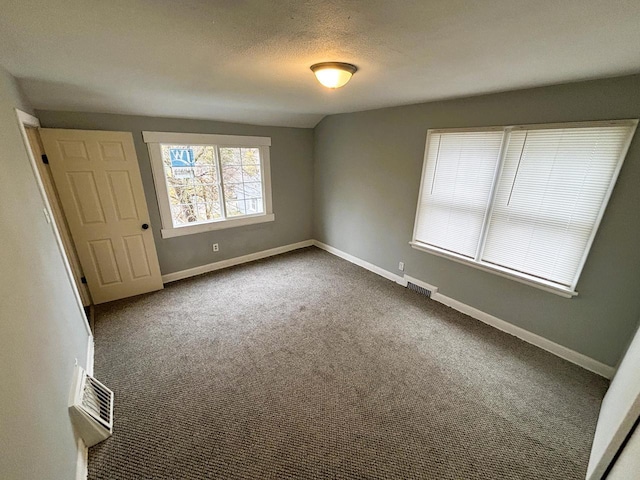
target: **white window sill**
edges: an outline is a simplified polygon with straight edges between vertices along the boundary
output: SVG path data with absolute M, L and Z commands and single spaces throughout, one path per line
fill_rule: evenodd
M 198 224 L 180 227 L 164 229 L 164 227 L 161 231 L 162 238 L 170 238 L 180 236 L 200 233 L 208 231 L 220 230 L 225 229 L 261 223 L 270 222 L 275 220 L 275 214 L 259 214 L 261 215 L 247 216 L 235 219 L 231 219 Z
M 571 298 L 578 295 L 578 292 L 564 286 L 528 275 L 512 271 L 502 267 L 482 262 L 477 262 L 466 257 L 428 245 L 417 242 L 409 242 L 413 248 L 422 251 L 453 260 L 457 262 L 519 282 L 566 298 Z

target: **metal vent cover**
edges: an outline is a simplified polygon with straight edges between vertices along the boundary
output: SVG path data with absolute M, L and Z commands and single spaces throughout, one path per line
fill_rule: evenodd
M 74 374 L 69 408 L 77 430 L 87 446 L 91 446 L 107 438 L 112 434 L 113 426 L 113 411 L 114 395 L 112 391 L 96 379 L 88 374 L 81 367 L 76 366 Z
M 89 414 L 107 428 L 111 429 L 113 423 L 112 419 L 113 397 L 113 392 L 96 379 L 86 374 L 82 397 L 81 405 L 85 410 Z
M 431 298 L 432 291 L 420 286 L 415 284 L 411 282 L 407 282 L 407 288 L 429 298 Z

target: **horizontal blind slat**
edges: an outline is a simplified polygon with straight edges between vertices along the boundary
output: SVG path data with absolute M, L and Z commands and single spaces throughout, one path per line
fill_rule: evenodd
M 498 184 L 483 257 L 484 261 L 533 275 L 568 286 L 574 279 L 622 153 L 630 126 L 605 126 L 580 128 L 524 130 L 512 131 L 502 174 Z
M 430 135 L 426 151 L 426 163 L 421 196 L 418 208 L 416 231 L 416 241 L 435 246 L 470 257 L 474 256 L 480 237 L 486 206 L 490 193 L 503 135 L 503 131 L 482 131 L 480 132 L 465 132 L 435 133 Z

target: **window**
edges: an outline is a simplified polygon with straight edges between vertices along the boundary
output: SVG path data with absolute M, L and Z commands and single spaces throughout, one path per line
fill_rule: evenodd
M 568 297 L 576 295 L 575 287 L 630 142 L 638 122 L 630 120 L 553 125 L 541 125 L 471 129 L 430 130 L 427 135 L 422 181 L 412 244 L 415 248 L 440 255 L 512 278 Z
M 161 216 L 163 238 L 270 221 L 274 220 L 271 203 L 269 152 L 270 138 L 223 135 L 143 132 L 144 141 L 148 144 Z

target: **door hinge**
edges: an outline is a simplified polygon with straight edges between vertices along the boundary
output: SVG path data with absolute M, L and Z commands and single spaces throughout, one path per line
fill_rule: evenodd
M 81 280 L 80 278 L 82 284 L 87 284 L 87 280 L 85 276 L 83 276 L 82 278 L 81 276 Z
M 46 154 L 42 154 L 41 157 L 44 164 L 49 164 L 49 162 L 48 158 Z

